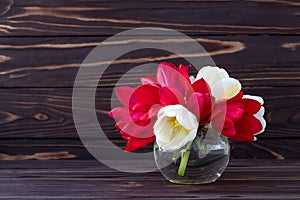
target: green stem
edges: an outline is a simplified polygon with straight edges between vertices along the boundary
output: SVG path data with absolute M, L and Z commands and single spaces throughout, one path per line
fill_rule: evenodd
M 189 145 L 189 146 L 186 150 L 182 155 L 181 157 L 181 161 L 178 169 L 178 175 L 180 176 L 184 176 L 186 169 L 190 154 L 190 152 L 192 145 Z
M 194 142 L 196 142 L 199 148 L 203 155 L 206 155 L 207 153 L 206 145 L 203 142 L 204 138 L 205 139 L 207 132 L 209 128 L 209 124 L 208 124 L 204 126 L 197 132 L 201 132 L 201 140 L 199 139 L 197 135 L 196 138 L 191 142 L 187 144 L 187 147 L 184 153 L 181 154 L 181 159 L 177 174 L 180 176 L 184 176 L 189 158 L 191 149 Z M 175 162 L 178 158 L 178 152 L 175 152 L 172 158 Z

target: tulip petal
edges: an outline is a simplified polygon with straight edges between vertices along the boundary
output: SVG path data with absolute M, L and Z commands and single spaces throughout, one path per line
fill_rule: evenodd
M 189 70 L 190 66 L 185 66 L 181 64 L 180 64 L 178 68 L 178 71 L 189 81 L 190 81 L 189 74 L 188 73 L 188 68 Z
M 158 116 L 160 116 L 160 113 L 164 113 L 167 117 L 176 117 L 176 116 L 178 112 L 178 110 L 180 110 L 182 106 L 183 105 L 168 105 L 170 106 L 163 107 L 161 111 L 159 112 Z
M 138 103 L 136 104 L 132 107 L 133 112 L 134 111 L 142 111 L 146 112 L 149 108 L 149 106 L 145 106 L 147 105 L 140 103 Z
M 127 123 L 133 123 L 133 121 L 130 115 L 129 115 L 121 119 L 118 119 L 120 120 L 116 123 L 115 127 L 116 125 L 116 128 L 121 130 L 123 126 L 124 127 Z
M 143 112 L 131 112 L 130 115 L 132 119 L 133 122 L 138 122 L 140 119 L 145 113 Z
M 228 104 L 229 103 L 236 102 L 237 101 L 241 101 L 243 97 L 244 93 L 242 90 L 238 93 L 238 94 L 231 98 L 226 100 Z
M 263 117 L 265 111 L 264 107 L 259 108 L 261 109 L 253 116 L 255 117 L 259 120 L 262 126 L 262 130 L 261 131 L 256 134 L 259 134 L 261 133 L 265 130 L 266 126 L 266 122 L 264 118 Z
M 213 109 L 211 114 L 211 118 L 213 119 L 218 116 L 221 115 L 222 115 L 224 119 L 226 115 L 227 101 L 223 100 L 222 100 L 217 102 L 213 105 Z
M 215 67 L 208 66 L 201 68 L 197 75 L 196 80 L 203 78 L 209 85 L 211 87 L 212 87 L 214 83 L 222 79 L 229 78 L 229 76 L 228 74 L 225 70 L 218 67 Z
M 158 65 L 160 66 L 164 66 L 172 68 L 177 70 L 177 66 L 172 63 L 164 62 L 162 62 Z
M 160 102 L 162 106 L 166 106 L 170 105 L 181 104 L 184 102 L 184 98 L 182 94 L 177 90 L 173 88 L 169 87 L 162 87 L 159 92 L 160 98 Z
M 236 96 L 240 91 L 241 90 L 241 86 L 240 82 L 236 79 L 232 78 L 226 78 L 216 82 L 212 87 L 211 90 L 212 95 L 217 99 L 215 100 L 228 99 L 229 99 Z
M 148 112 L 147 112 L 143 114 L 140 118 L 141 121 L 148 121 L 150 119 L 149 114 Z
M 107 114 L 112 118 L 118 119 L 122 119 L 128 117 L 129 115 L 128 109 L 124 107 L 117 107 L 113 109 Z
M 141 85 L 135 89 L 134 93 L 133 93 L 139 103 L 144 104 L 148 106 L 151 106 L 155 104 L 159 104 L 160 103 L 159 92 L 159 88 L 149 85 Z
M 209 84 L 208 86 L 207 82 L 202 78 L 196 81 L 192 84 L 192 89 L 193 87 L 194 92 L 205 93 L 210 93 Z
M 130 152 L 145 146 L 149 144 L 155 140 L 155 136 L 147 138 L 142 138 L 130 137 L 126 146 L 125 149 L 126 152 Z
M 164 114 L 163 109 L 161 109 L 161 110 L 159 113 L 159 118 L 156 122 L 153 127 L 154 131 L 154 133 L 156 136 L 156 140 L 159 146 L 165 146 L 171 139 L 173 130 L 170 123 L 170 118 L 169 120 L 166 116 L 165 118 L 165 112 Z
M 247 98 L 243 98 L 242 101 L 245 106 L 245 112 L 249 113 L 250 114 L 255 114 L 260 110 L 261 106 L 260 102 L 256 101 L 257 100 Z
M 132 95 L 134 91 L 134 88 L 129 87 L 125 86 L 121 86 L 116 89 L 116 94 L 119 100 L 125 107 L 129 107 L 129 102 Z
M 201 121 L 201 125 L 205 125 L 210 122 L 212 118 L 211 115 L 213 110 L 214 102 L 214 98 L 210 96 L 211 95 L 207 93 L 205 94 L 204 95 L 204 101 L 205 101 L 203 110 L 201 110 L 200 121 Z
M 234 140 L 241 141 L 245 142 L 254 141 L 255 139 L 254 135 L 250 134 L 236 134 L 235 136 L 231 136 L 230 139 Z
M 167 63 L 160 63 L 160 64 L 157 69 L 157 73 L 156 75 L 158 83 L 163 87 L 170 87 L 175 88 L 180 91 L 183 95 L 191 88 L 191 84 L 189 79 L 186 78 L 185 75 L 181 74 L 181 73 L 176 66 L 175 68 L 172 64 L 171 66 Z
M 193 112 L 195 116 L 199 119 L 201 113 L 202 116 L 202 111 L 204 110 L 204 106 L 206 106 L 204 97 L 202 93 L 198 93 L 194 92 L 196 93 L 192 93 L 189 98 L 187 104 L 187 109 L 192 112 Z
M 152 106 L 151 107 L 149 110 L 148 114 L 149 118 L 157 117 L 159 110 L 163 107 L 161 105 L 157 104 L 156 104 Z
M 197 132 L 197 129 L 191 130 L 193 131 L 188 131 L 183 128 L 185 127 L 182 127 L 179 129 L 174 133 L 173 134 L 174 136 L 170 142 L 166 144 L 165 149 L 170 150 L 176 150 L 181 148 L 189 142 L 194 140 L 196 136 Z
M 248 135 L 252 137 L 252 135 L 256 134 L 263 130 L 263 127 L 261 123 L 257 118 L 250 114 L 246 113 L 245 113 L 241 119 L 234 123 L 236 124 L 237 136 L 240 135 Z
M 164 122 L 166 123 L 162 124 L 158 125 L 160 126 L 155 127 L 155 129 L 154 130 L 160 133 L 160 134 L 156 136 L 160 143 L 164 143 L 165 144 L 169 143 L 172 138 L 173 129 L 170 125 L 170 123 L 165 122 L 165 119 Z
M 252 99 L 258 101 L 262 106 L 264 104 L 264 100 L 259 96 L 249 95 L 244 95 L 243 98 L 248 99 Z
M 143 86 L 144 85 L 148 85 L 157 86 L 157 85 L 155 77 L 151 76 L 145 76 L 140 79 Z
M 239 102 L 234 102 L 229 104 L 228 103 L 226 110 L 226 117 L 227 117 L 233 121 L 237 121 L 238 120 L 243 116 L 245 107 L 244 104 L 243 104 Z
M 180 109 L 182 109 L 176 116 L 177 121 L 186 129 L 189 130 L 191 130 L 198 126 L 198 122 L 196 117 L 190 112 L 185 108 L 183 107 Z
M 120 133 L 123 139 L 127 140 L 127 142 L 130 138 L 130 135 L 129 135 L 122 131 L 120 131 Z
M 154 122 L 150 121 L 149 121 L 147 125 L 143 126 L 133 122 L 134 123 L 130 123 L 122 124 L 122 125 L 118 123 L 118 127 L 119 125 L 121 129 L 121 131 L 128 133 L 126 134 L 137 138 L 145 138 L 152 137 L 154 135 L 153 130 L 153 126 Z
M 234 122 L 228 118 L 221 115 L 220 115 L 214 119 L 212 124 L 213 128 L 220 132 L 224 135 L 228 137 L 232 137 L 232 136 L 236 135 L 236 130 Z

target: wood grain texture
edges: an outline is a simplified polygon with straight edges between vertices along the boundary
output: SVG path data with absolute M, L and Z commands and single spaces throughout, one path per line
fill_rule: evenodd
M 64 152 L 53 152 L 37 153 L 30 155 L 21 154 L 13 155 L 6 154 L 0 153 L 0 160 L 35 160 L 33 159 L 40 160 L 51 160 L 66 159 L 75 158 L 76 156 L 66 151 L 62 151 Z
M 27 160 L 23 158 L 25 157 L 19 155 L 29 155 L 31 160 L 36 159 L 43 159 L 54 160 L 58 159 L 63 160 L 69 159 L 90 160 L 94 159 L 83 145 L 80 140 L 76 139 L 18 139 L 14 139 L 8 140 L 0 139 L 0 160 Z M 126 143 L 121 140 L 112 140 L 115 144 L 121 147 Z M 42 157 L 38 157 L 36 156 L 42 155 Z
M 299 12 L 299 2 L 295 0 L 273 0 L 264 1 L 258 0 L 238 1 L 190 1 L 186 0 L 172 1 L 132 1 L 128 2 L 124 1 L 98 1 L 90 0 L 86 1 L 78 0 L 74 0 L 66 2 L 58 0 L 46 1 L 26 0 L 28 1 L 16 0 L 2 0 L 0 6 L 0 34 L 3 36 L 16 36 L 75 35 L 111 35 L 127 29 L 146 26 L 153 27 L 162 27 L 174 29 L 189 34 L 288 34 L 299 34 L 300 30 L 298 14 Z
M 1 102 L 0 107 L 0 121 L 1 127 L 0 138 L 78 138 L 74 125 L 72 113 L 72 88 L 36 88 L 34 89 L 0 89 Z M 258 137 L 268 137 L 299 138 L 300 122 L 300 88 L 273 88 L 268 87 L 264 88 L 245 88 L 245 93 L 262 96 L 265 100 L 266 115 L 265 115 L 268 125 L 265 133 Z M 114 127 L 114 120 L 109 118 L 107 114 L 111 107 L 111 101 L 112 89 L 108 88 L 98 88 L 96 95 L 96 106 L 98 118 L 104 132 L 112 138 L 119 137 L 118 133 Z M 77 98 L 85 101 L 91 98 L 87 96 L 83 92 L 83 96 Z M 81 116 L 81 118 L 86 122 L 90 121 L 90 116 Z M 112 102 L 116 103 L 117 99 L 113 98 Z M 86 89 L 82 89 L 84 92 Z
M 299 13 L 300 4 L 299 0 L 247 0 L 243 1 L 223 0 L 206 1 L 202 0 L 148 1 L 92 0 L 0 0 L 0 199 L 56 199 L 192 199 L 246 199 L 279 200 L 300 199 L 300 59 L 300 28 Z M 74 124 L 72 113 L 72 89 L 77 72 L 83 60 L 93 48 L 110 36 L 124 30 L 145 26 L 170 28 L 190 35 L 206 49 L 217 65 L 226 69 L 231 75 L 241 81 L 246 93 L 262 96 L 265 100 L 267 128 L 264 134 L 260 135 L 258 141 L 246 143 L 231 141 L 231 159 L 228 167 L 219 181 L 213 184 L 198 186 L 173 185 L 167 182 L 159 172 L 139 174 L 122 173 L 109 168 L 94 159 L 79 139 Z M 135 86 L 140 77 L 150 72 L 143 68 L 135 71 L 129 71 L 136 66 L 151 62 L 167 61 L 187 64 L 185 60 L 169 52 L 151 49 L 145 49 L 131 52 L 120 57 L 107 69 L 101 78 L 92 73 L 82 81 L 87 83 L 100 78 L 96 95 L 96 110 L 99 122 L 108 138 L 119 147 L 123 149 L 126 143 L 114 127 L 114 121 L 106 115 L 111 108 L 111 103 L 116 103 L 116 99 L 111 99 L 113 88 L 121 77 L 126 85 Z M 147 40 L 142 43 L 158 43 L 176 48 L 189 46 L 190 41 L 177 39 L 170 36 L 169 40 Z M 103 43 L 109 49 L 116 47 L 121 48 L 141 41 L 124 38 L 114 43 Z M 100 62 L 88 63 L 83 66 L 91 69 L 102 67 L 111 60 L 104 60 Z M 188 58 L 204 56 L 193 49 L 189 49 Z M 90 120 L 90 115 L 81 114 L 83 125 Z M 149 145 L 138 152 L 150 152 L 153 146 Z M 79 99 L 85 101 L 91 98 L 84 93 Z M 87 133 L 91 127 L 86 129 L 87 137 L 94 138 Z M 195 69 L 191 69 L 192 74 L 196 73 Z
M 80 140 L 72 139 L 37 139 L 15 139 L 13 140 L 1 139 L 0 144 L 0 160 L 30 160 L 34 159 L 41 160 L 58 160 L 56 159 L 64 160 L 68 159 L 85 160 L 91 160 L 95 159 L 87 150 Z M 261 138 L 255 142 L 242 142 L 232 141 L 230 142 L 231 148 L 231 159 L 270 159 L 274 160 L 276 159 L 280 160 L 287 159 L 300 159 L 300 138 L 295 139 L 267 138 Z M 123 150 L 127 142 L 120 138 L 116 138 L 110 141 Z M 137 151 L 135 153 L 148 152 L 152 151 L 152 144 Z M 100 142 L 98 146 L 93 145 L 93 148 L 97 148 L 100 152 L 101 150 Z
M 0 87 L 72 87 L 78 70 L 81 64 L 90 51 L 96 46 L 102 42 L 105 38 L 101 37 L 71 37 L 43 38 L 26 38 L 0 39 Z M 300 50 L 297 46 L 300 40 L 299 37 L 267 36 L 206 36 L 204 37 L 194 37 L 208 52 L 212 57 L 217 65 L 224 68 L 229 71 L 230 75 L 237 78 L 242 82 L 243 86 L 300 86 L 300 67 L 299 56 Z M 109 67 L 99 83 L 100 86 L 111 87 L 128 71 L 139 65 L 151 62 L 169 61 L 171 62 L 189 64 L 178 56 L 165 51 L 150 49 L 143 49 L 128 53 L 118 59 Z M 141 42 L 146 44 L 158 42 L 177 48 L 184 46 L 190 47 L 190 41 L 182 40 L 172 40 L 171 35 L 168 41 L 162 41 L 159 37 L 155 40 Z M 103 43 L 109 50 L 111 46 L 121 48 L 127 45 L 141 44 L 137 41 L 123 39 L 113 44 L 111 43 Z M 131 80 L 138 79 L 148 72 L 144 70 L 137 70 L 129 74 L 127 85 L 136 82 Z M 103 67 L 103 63 L 109 62 L 106 57 L 103 62 L 95 63 L 88 63 L 83 66 L 91 69 Z M 199 52 L 189 48 L 190 53 L 186 56 L 195 57 L 199 56 Z M 93 80 L 97 80 L 100 78 L 92 74 L 86 78 L 86 82 Z M 196 74 L 196 71 L 191 70 L 191 74 Z M 203 65 L 208 64 L 204 62 Z
M 119 172 L 108 168 L 95 161 L 79 161 L 16 161 L 12 162 L 8 161 L 0 161 L 0 178 L 1 188 L 0 199 L 100 199 L 114 199 L 118 198 L 127 199 L 182 199 L 186 198 L 209 199 L 259 199 L 264 200 L 283 199 L 287 200 L 292 199 L 299 199 L 300 195 L 300 162 L 296 160 L 273 161 L 267 160 L 231 160 L 229 166 L 219 180 L 213 184 L 190 186 L 192 185 L 177 185 L 167 182 L 159 172 L 155 172 L 140 174 L 132 174 Z

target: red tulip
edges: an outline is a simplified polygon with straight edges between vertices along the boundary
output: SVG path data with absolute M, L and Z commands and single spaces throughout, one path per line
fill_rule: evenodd
M 266 123 L 263 117 L 264 111 L 264 107 L 262 107 L 263 102 L 262 98 L 255 96 L 243 95 L 242 90 L 238 95 L 228 100 L 224 100 L 217 103 L 214 108 L 213 114 L 212 127 L 219 131 L 224 135 L 234 140 L 245 141 L 252 141 L 256 139 L 255 136 L 265 130 Z

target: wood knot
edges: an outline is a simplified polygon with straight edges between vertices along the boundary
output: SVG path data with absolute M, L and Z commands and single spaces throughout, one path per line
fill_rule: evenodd
M 0 55 L 0 63 L 3 63 L 8 61 L 11 60 L 11 57 L 9 57 L 4 55 Z
M 4 111 L 0 111 L 0 124 L 4 124 L 13 122 L 21 118 L 21 117 L 12 113 L 11 113 Z
M 46 115 L 42 113 L 36 113 L 34 116 L 34 118 L 40 121 L 44 121 L 49 119 L 50 118 Z

